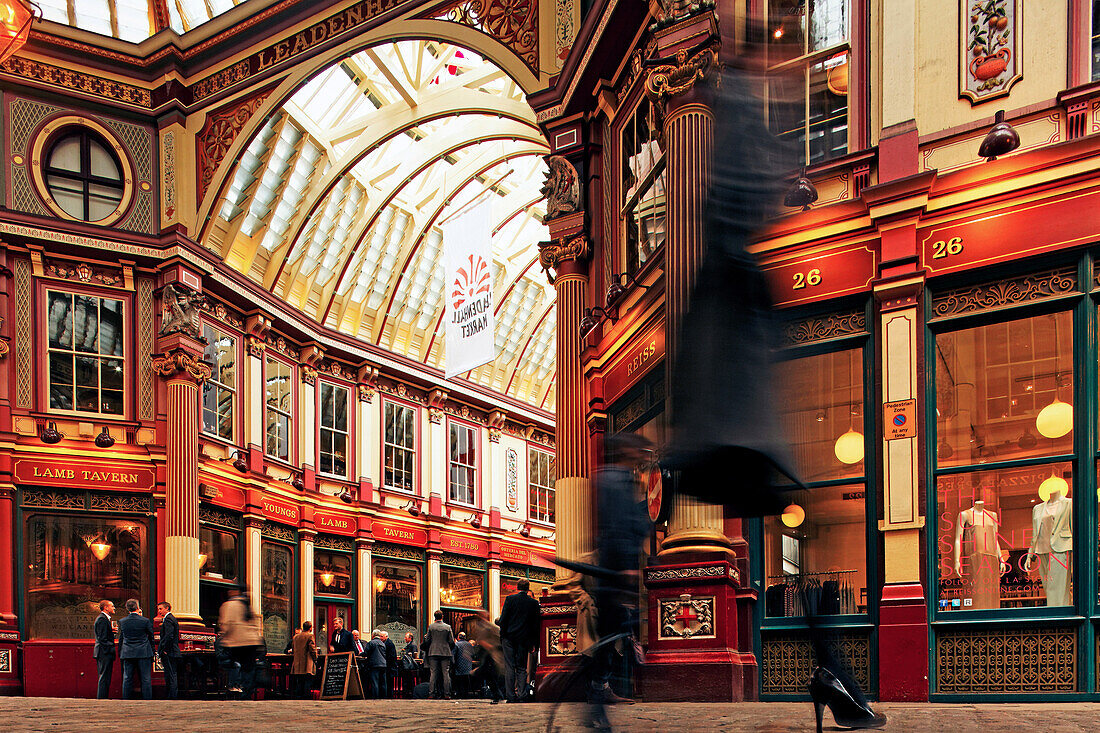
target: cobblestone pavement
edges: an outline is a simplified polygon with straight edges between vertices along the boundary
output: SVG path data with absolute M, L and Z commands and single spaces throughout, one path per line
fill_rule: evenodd
M 297 702 L 104 701 L 45 698 L 0 698 L 0 731 L 96 731 L 100 733 L 156 733 L 172 731 L 283 733 L 337 733 L 343 731 L 450 731 L 482 733 L 493 731 L 545 731 L 549 708 L 546 704 L 490 705 L 485 701 L 407 701 Z M 1000 704 L 885 704 L 875 706 L 890 718 L 885 731 L 978 731 L 985 732 L 1034 730 L 1052 733 L 1095 731 L 1100 727 L 1100 703 Z M 751 703 L 733 704 L 652 703 L 617 707 L 609 712 L 616 732 L 745 731 L 776 733 L 813 730 L 813 715 L 810 703 Z M 559 733 L 584 730 L 582 705 L 562 705 L 555 722 Z M 839 731 L 826 713 L 826 729 Z

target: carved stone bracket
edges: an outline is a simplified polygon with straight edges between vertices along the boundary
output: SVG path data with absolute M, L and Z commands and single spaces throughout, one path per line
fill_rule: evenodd
M 547 200 L 547 210 L 543 222 L 576 212 L 580 209 L 580 192 L 579 179 L 576 169 L 566 158 L 556 155 L 550 155 L 545 158 L 548 168 L 544 184 L 540 191 Z
M 185 334 L 203 342 L 199 303 L 203 298 L 202 294 L 195 293 L 181 286 L 171 283 L 164 286 L 161 294 L 162 302 L 162 314 L 161 325 L 157 335 L 162 336 L 178 333 Z
M 302 382 L 311 386 L 315 385 L 317 374 L 317 369 L 302 363 L 299 368 L 300 377 Z
M 443 421 L 444 409 L 448 398 L 448 394 L 445 390 L 436 389 L 428 393 L 429 419 L 432 424 L 439 424 Z
M 549 274 L 549 270 L 556 270 L 562 262 L 570 260 L 584 260 L 590 256 L 591 248 L 586 236 L 582 233 L 574 236 L 551 240 L 538 243 L 539 259 L 540 264 L 547 273 L 549 279 L 552 284 L 555 278 Z
M 379 370 L 371 366 L 367 365 L 362 367 L 358 371 L 358 396 L 360 401 L 368 403 L 372 403 L 374 395 L 378 392 L 378 384 Z
M 687 49 L 677 50 L 674 64 L 663 64 L 652 69 L 646 79 L 644 87 L 647 96 L 653 103 L 660 103 L 689 91 L 700 81 L 705 79 L 710 70 L 718 67 L 718 54 L 716 45 L 711 45 L 698 51 L 689 58 Z
M 501 411 L 494 411 L 489 414 L 488 421 L 488 433 L 490 442 L 499 443 L 504 425 L 506 421 L 506 414 Z
M 266 350 L 266 344 L 263 338 L 251 335 L 246 337 L 246 341 L 249 355 L 263 360 Z
M 211 366 L 200 358 L 182 349 L 175 349 L 167 353 L 152 355 L 152 368 L 155 373 L 167 379 L 180 375 L 186 375 L 201 384 L 211 377 Z

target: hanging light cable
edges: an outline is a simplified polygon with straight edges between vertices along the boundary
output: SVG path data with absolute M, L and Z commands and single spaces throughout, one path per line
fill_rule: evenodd
M 849 411 L 850 425 L 849 430 L 840 436 L 836 441 L 834 448 L 834 452 L 838 460 L 842 463 L 851 465 L 860 462 L 864 457 L 864 436 L 854 428 L 855 411 L 854 370 L 852 356 L 855 350 L 849 350 L 849 379 L 850 383 L 849 390 Z
M 1073 426 L 1073 409 L 1071 404 L 1061 401 L 1059 394 L 1061 389 L 1062 375 L 1060 369 L 1060 346 L 1057 314 L 1054 314 L 1055 348 L 1055 393 L 1054 400 L 1040 411 L 1036 419 L 1036 426 L 1039 433 L 1048 438 L 1053 439 L 1062 437 L 1070 432 Z

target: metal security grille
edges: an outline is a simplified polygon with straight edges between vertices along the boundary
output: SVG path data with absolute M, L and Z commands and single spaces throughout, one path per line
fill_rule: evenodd
M 766 634 L 762 640 L 761 651 L 761 694 L 805 694 L 815 662 L 809 637 L 806 632 L 786 632 L 779 634 Z M 874 689 L 871 683 L 871 648 L 869 636 L 861 632 L 836 633 L 829 642 L 836 656 L 846 661 L 855 679 L 864 690 Z
M 936 641 L 936 693 L 1074 692 L 1077 688 L 1078 671 L 1077 660 L 1077 632 L 1073 629 L 1041 628 L 1017 629 L 967 629 L 939 632 Z

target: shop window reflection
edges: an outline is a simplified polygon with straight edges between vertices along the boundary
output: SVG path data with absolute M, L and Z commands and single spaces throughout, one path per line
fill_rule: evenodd
M 113 600 L 120 609 L 129 598 L 148 598 L 149 584 L 146 565 L 150 551 L 146 544 L 146 525 L 136 519 L 109 519 L 98 517 L 34 515 L 27 519 L 25 539 L 25 593 L 27 638 L 90 639 L 94 637 L 93 626 L 101 599 Z
M 1072 327 L 1070 312 L 1063 312 L 970 328 L 937 335 L 936 344 L 937 465 L 941 467 L 970 465 L 1073 452 L 1072 415 L 1073 386 Z
M 264 637 L 269 650 L 281 651 L 289 641 L 290 623 L 290 607 L 291 599 L 290 570 L 293 566 L 291 559 L 291 550 L 285 546 L 264 542 L 262 546 L 262 606 Z
M 937 551 L 940 582 L 938 605 L 941 611 L 974 610 L 1072 605 L 1072 566 L 1073 520 L 1071 463 L 1056 463 L 940 476 L 937 481 Z
M 412 632 L 415 638 L 419 639 L 421 597 L 421 576 L 419 568 L 395 564 L 375 563 L 373 581 L 374 603 L 374 624 L 376 628 L 388 631 L 395 643 L 404 638 L 405 632 Z
M 200 575 L 203 579 L 227 581 L 236 581 L 238 576 L 238 552 L 237 535 L 206 527 L 201 527 L 200 532 L 200 544 L 199 555 Z
M 484 577 L 482 573 L 445 569 L 441 569 L 440 604 L 444 606 L 454 606 L 466 608 L 482 608 L 484 601 L 483 587 L 484 583 Z
M 346 554 L 320 551 L 315 550 L 314 559 L 314 593 L 327 595 L 350 596 L 352 591 L 352 566 L 351 557 Z

